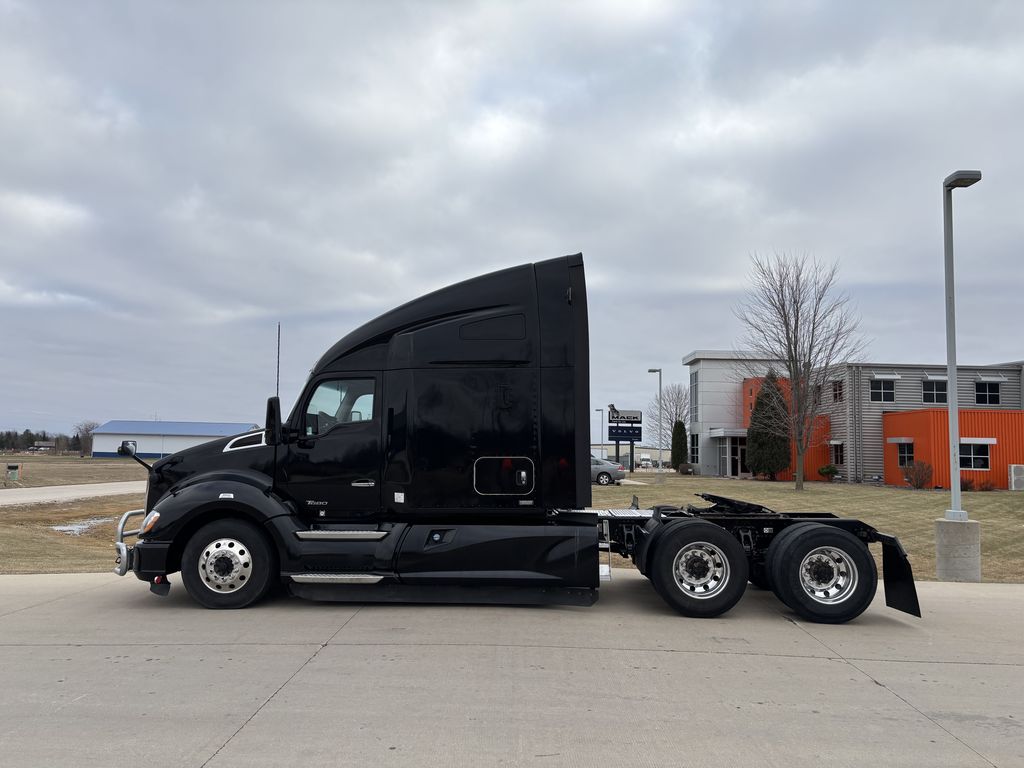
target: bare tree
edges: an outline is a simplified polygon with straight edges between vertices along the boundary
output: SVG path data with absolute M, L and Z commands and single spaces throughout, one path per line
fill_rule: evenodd
M 788 430 L 796 446 L 795 489 L 803 490 L 803 460 L 812 440 L 816 420 L 821 411 L 822 397 L 835 365 L 857 357 L 864 350 L 864 341 L 859 332 L 859 319 L 847 296 L 836 291 L 838 264 L 826 265 L 810 257 L 775 253 L 772 257 L 753 255 L 750 292 L 736 309 L 735 314 L 745 327 L 742 344 L 757 356 L 777 363 L 789 384 Z
M 92 453 L 92 434 L 95 429 L 101 425 L 97 421 L 85 420 L 74 426 L 74 430 L 80 441 L 80 455 L 84 456 Z
M 653 439 L 655 445 L 659 445 L 667 448 L 671 446 L 673 426 L 677 420 L 688 424 L 689 394 L 689 388 L 679 383 L 672 383 L 662 386 L 662 422 L 659 429 L 659 405 L 657 397 L 650 401 L 644 411 L 644 419 L 649 441 Z

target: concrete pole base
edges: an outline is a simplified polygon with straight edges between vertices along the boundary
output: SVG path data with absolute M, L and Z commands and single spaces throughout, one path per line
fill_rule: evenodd
M 966 582 L 981 582 L 981 529 L 980 522 L 973 520 L 959 521 L 940 518 L 935 521 L 936 562 L 936 576 L 939 581 Z

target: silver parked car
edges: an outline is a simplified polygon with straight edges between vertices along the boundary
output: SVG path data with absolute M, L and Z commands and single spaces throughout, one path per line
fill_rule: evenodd
M 592 482 L 602 485 L 607 485 L 612 483 L 619 484 L 625 475 L 624 465 L 617 463 L 591 457 L 591 474 Z

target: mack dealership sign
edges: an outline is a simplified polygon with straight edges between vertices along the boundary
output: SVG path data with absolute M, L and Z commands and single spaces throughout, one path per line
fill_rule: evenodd
M 616 409 L 613 404 L 609 404 L 608 409 L 608 422 L 611 424 L 640 424 L 642 421 L 642 412 L 639 410 L 622 410 Z

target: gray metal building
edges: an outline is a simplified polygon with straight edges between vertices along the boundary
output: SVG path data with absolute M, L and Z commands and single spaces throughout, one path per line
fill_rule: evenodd
M 821 396 L 823 408 L 831 423 L 830 459 L 840 470 L 844 478 L 855 481 L 880 479 L 883 474 L 883 413 L 948 406 L 947 371 L 944 365 L 870 363 L 848 363 L 834 368 L 834 373 Z M 1023 406 L 1024 364 L 1017 362 L 986 366 L 957 366 L 958 389 L 957 400 L 960 409 L 1020 410 Z

